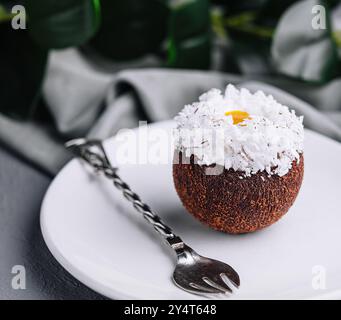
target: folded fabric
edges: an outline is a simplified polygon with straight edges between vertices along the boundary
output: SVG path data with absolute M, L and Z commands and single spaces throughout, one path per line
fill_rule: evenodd
M 294 86 L 292 82 L 269 78 L 247 79 L 240 76 L 210 71 L 177 70 L 148 68 L 122 71 L 100 70 L 89 63 L 73 48 L 66 51 L 52 54 L 44 87 L 44 96 L 54 123 L 44 124 L 18 121 L 0 115 L 0 140 L 6 146 L 51 175 L 55 175 L 71 156 L 63 146 L 64 141 L 73 137 L 87 136 L 104 139 L 115 134 L 119 129 L 137 127 L 139 120 L 145 120 L 149 122 L 170 119 L 186 104 L 196 100 L 201 93 L 213 87 L 222 89 L 229 83 L 248 88 L 252 91 L 261 90 L 272 95 L 281 102 L 296 110 L 297 114 L 305 116 L 304 123 L 306 127 L 335 139 L 341 142 L 341 111 L 338 104 L 341 99 L 341 90 L 338 90 L 337 97 L 331 87 L 336 86 L 341 89 L 341 83 L 336 81 L 323 87 Z M 284 88 L 301 97 L 304 101 L 277 87 Z

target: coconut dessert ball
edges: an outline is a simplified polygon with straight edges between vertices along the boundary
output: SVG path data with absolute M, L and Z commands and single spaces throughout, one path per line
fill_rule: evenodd
M 292 205 L 296 198 L 302 182 L 304 169 L 303 146 L 304 135 L 303 124 L 303 117 L 297 117 L 294 111 L 279 103 L 271 96 L 259 91 L 253 94 L 246 89 L 239 90 L 232 85 L 228 85 L 223 95 L 219 89 L 213 89 L 199 97 L 199 101 L 186 106 L 175 118 L 178 127 L 174 131 L 174 142 L 175 150 L 173 164 L 173 177 L 176 190 L 184 206 L 194 217 L 214 229 L 230 233 L 243 233 L 252 232 L 271 225 L 283 216 Z

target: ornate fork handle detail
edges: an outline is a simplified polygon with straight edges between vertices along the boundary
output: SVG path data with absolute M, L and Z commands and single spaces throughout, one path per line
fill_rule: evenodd
M 170 227 L 165 224 L 158 215 L 154 213 L 148 205 L 142 201 L 138 194 L 131 190 L 128 184 L 123 181 L 117 173 L 117 168 L 112 166 L 106 154 L 101 141 L 81 139 L 77 139 L 67 142 L 66 147 L 72 149 L 76 155 L 80 157 L 98 172 L 102 173 L 105 177 L 111 180 L 116 188 L 120 190 L 124 196 L 133 206 L 176 252 L 177 256 L 177 263 L 173 275 L 173 280 L 175 284 L 184 290 L 192 293 L 201 294 L 231 293 L 233 286 L 238 287 L 240 283 L 239 276 L 235 270 L 230 266 L 222 262 L 202 256 L 184 243 L 181 238 L 174 234 Z M 228 278 L 230 283 L 225 282 Z
M 143 202 L 137 193 L 133 191 L 127 183 L 123 181 L 117 173 L 118 168 L 112 166 L 108 158 L 107 157 L 101 142 L 96 140 L 88 141 L 84 139 L 76 139 L 69 141 L 66 145 L 66 147 L 73 150 L 76 154 L 84 160 L 95 169 L 95 171 L 99 172 L 112 181 L 115 187 L 121 191 L 123 195 L 133 206 L 154 228 L 167 242 L 176 252 L 177 254 L 181 254 L 186 245 L 183 242 L 181 238 L 173 233 L 172 229 L 165 224 L 157 214 L 153 212 L 147 204 Z

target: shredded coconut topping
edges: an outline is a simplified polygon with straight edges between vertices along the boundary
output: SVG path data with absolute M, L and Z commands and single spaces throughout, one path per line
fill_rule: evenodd
M 228 85 L 223 95 L 219 89 L 212 89 L 200 96 L 199 101 L 185 106 L 181 112 L 175 117 L 177 128 L 174 132 L 175 147 L 184 153 L 186 157 L 195 156 L 198 164 L 203 165 L 217 164 L 236 171 L 242 171 L 246 177 L 261 171 L 265 171 L 270 175 L 284 176 L 291 169 L 293 160 L 298 160 L 303 150 L 304 131 L 303 126 L 303 116 L 297 117 L 294 111 L 279 103 L 270 95 L 265 95 L 261 90 L 253 94 L 246 89 L 239 90 L 232 85 Z M 246 112 L 250 115 L 241 122 L 234 124 L 233 118 L 228 111 L 241 111 Z

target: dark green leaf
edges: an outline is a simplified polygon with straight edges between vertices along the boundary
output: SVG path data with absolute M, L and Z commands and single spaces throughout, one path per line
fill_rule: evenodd
M 9 9 L 7 3 L 1 3 L 1 0 L 0 3 L 0 23 L 3 22 L 5 22 L 9 20 L 13 17 L 13 15 Z
M 208 0 L 184 0 L 173 2 L 169 26 L 168 66 L 180 68 L 192 68 L 205 69 L 209 67 L 210 63 L 211 33 L 210 35 L 210 9 Z
M 170 67 L 183 68 L 208 69 L 210 62 L 210 33 L 203 33 L 198 36 L 189 38 L 178 42 L 172 41 L 170 42 L 169 53 L 169 63 L 168 61 Z
M 280 0 L 282 1 L 274 0 L 267 0 L 264 4 L 260 9 L 256 19 L 255 23 L 260 25 L 272 27 L 276 27 L 277 23 L 281 16 L 287 9 L 289 7 L 295 2 L 297 2 L 297 0 Z
M 265 3 L 269 1 L 269 0 L 252 0 L 253 1 L 247 0 L 229 1 L 223 0 L 211 0 L 211 2 L 224 8 L 225 13 L 228 15 L 237 15 L 243 12 L 247 12 L 254 11 L 258 10 L 265 5 Z M 276 0 L 270 0 L 276 3 L 280 1 Z
M 25 118 L 29 116 L 32 112 L 40 92 L 41 85 L 44 74 L 47 58 L 47 51 L 38 46 L 29 36 L 27 30 L 13 30 L 10 22 L 0 24 L 0 38 L 3 44 L 0 49 L 0 68 L 1 72 L 0 83 L 0 95 L 1 99 L 0 108 L 1 112 L 18 117 Z
M 102 0 L 102 21 L 101 26 L 98 32 L 91 41 L 91 46 L 106 57 L 116 60 L 126 60 L 138 58 L 146 54 L 155 52 L 159 50 L 166 36 L 168 13 L 168 7 L 165 0 L 151 0 L 147 1 L 135 0 Z
M 29 23 L 28 27 L 31 34 L 37 43 L 46 48 L 64 48 L 70 46 L 77 46 L 86 42 L 96 31 L 98 27 L 100 19 L 100 5 L 99 0 L 26 0 L 26 6 L 29 18 Z

